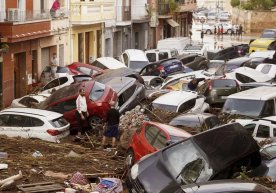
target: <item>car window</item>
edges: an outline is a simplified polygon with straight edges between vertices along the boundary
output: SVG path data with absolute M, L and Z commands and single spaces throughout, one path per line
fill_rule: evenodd
M 261 72 L 265 74 L 268 74 L 272 66 L 273 65 L 266 65 L 262 68 Z
M 60 85 L 59 78 L 54 80 L 53 80 L 47 84 L 43 87 L 42 91 L 50 89 L 56 87 Z
M 85 67 L 79 67 L 76 69 L 84 74 L 89 75 L 93 75 L 93 70 Z
M 266 138 L 270 137 L 270 133 L 269 135 L 270 131 L 270 127 L 268 126 L 263 125 L 259 125 L 257 132 L 256 137 L 265 138 Z
M 161 60 L 169 58 L 168 53 L 166 52 L 160 52 L 158 53 L 159 59 L 160 60 Z
M 276 137 L 276 128 L 273 128 L 273 137 Z
M 0 114 L 0 126 L 8 126 L 8 123 L 10 115 L 6 114 L 2 114 L 1 116 Z
M 26 97 L 22 98 L 20 101 L 19 99 L 19 103 L 27 107 L 31 107 L 32 106 L 31 103 L 39 103 L 37 100 L 31 97 Z
M 167 143 L 167 139 L 165 135 L 161 130 L 158 135 L 153 144 L 153 146 L 157 149 L 161 149 L 165 147 Z
M 257 124 L 247 124 L 249 125 L 245 125 L 244 128 L 252 135 L 253 135 L 256 125 Z
M 134 93 L 136 89 L 136 84 L 133 85 L 125 90 L 123 93 L 125 99 L 129 99 Z
M 236 79 L 241 82 L 243 83 L 256 82 L 255 80 L 249 77 L 239 73 L 236 73 Z
M 124 53 L 123 56 L 124 63 L 128 66 L 128 61 L 129 63 L 128 57 L 126 53 Z
M 156 60 L 156 53 L 146 53 L 147 59 L 148 57 L 149 62 L 155 62 Z
M 205 121 L 205 123 L 208 128 L 208 129 L 218 126 L 220 123 L 220 119 L 219 121 L 218 117 L 214 116 L 210 117 L 208 117 Z
M 194 57 L 189 57 L 185 58 L 181 60 L 183 64 L 186 64 L 191 62 L 194 61 Z
M 101 83 L 97 82 L 94 83 L 96 84 L 94 84 L 92 89 L 89 95 L 89 97 L 92 101 L 96 101 L 100 99 L 103 95 L 105 90 L 105 85 Z
M 91 77 L 83 76 L 75 76 L 74 78 L 74 82 L 79 82 L 92 80 L 92 78 Z
M 149 84 L 150 86 L 155 87 L 156 87 L 162 84 L 163 82 L 164 81 L 160 78 L 155 78 L 151 80 Z
M 177 50 L 173 50 L 172 52 L 171 50 L 171 57 L 174 57 L 178 55 L 178 54 Z
M 223 79 L 216 79 L 218 80 L 213 80 L 212 83 L 212 87 L 216 88 L 219 87 L 236 87 L 237 85 L 235 80 Z
M 51 125 L 55 127 L 56 128 L 64 127 L 64 126 L 68 125 L 67 119 L 66 121 L 64 117 L 60 117 L 56 119 L 50 121 Z
M 264 107 L 262 112 L 261 115 L 261 116 L 266 117 L 266 116 L 270 116 L 274 115 L 275 110 L 274 105 L 274 100 L 267 100 L 269 101 L 265 101 Z
M 73 99 L 69 99 L 71 100 L 64 101 L 60 103 L 58 103 L 46 109 L 48 110 L 60 113 L 62 114 L 69 111 L 76 109 L 76 100 L 75 98 Z
M 43 124 L 45 123 L 41 120 L 37 118 L 31 117 L 29 117 L 31 125 L 31 127 L 37 127 L 45 125 Z
M 178 112 L 182 113 L 187 111 L 191 109 L 195 106 L 196 102 L 196 99 L 192 99 L 190 100 L 189 100 L 185 102 L 179 106 Z
M 145 129 L 145 137 L 148 143 L 151 144 L 152 144 L 157 135 L 159 131 L 160 130 L 156 127 L 152 125 L 147 125 Z
M 99 61 L 95 60 L 91 65 L 92 65 L 99 68 L 104 70 L 107 69 L 109 69 L 101 63 Z
M 57 69 L 57 73 L 69 73 L 69 71 L 67 67 L 62 67 L 58 66 Z
M 9 120 L 7 124 L 9 125 L 7 126 L 16 127 L 27 127 L 31 126 L 30 121 L 27 116 L 17 115 L 10 115 L 10 116 Z

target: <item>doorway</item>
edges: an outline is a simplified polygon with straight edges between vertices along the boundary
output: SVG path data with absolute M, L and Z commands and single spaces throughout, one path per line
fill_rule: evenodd
M 2 67 L 3 69 L 3 58 L 1 52 L 0 54 L 0 110 L 2 110 L 3 106 L 3 92 L 2 88 L 3 80 L 3 72 Z
M 89 46 L 90 38 L 90 32 L 85 32 L 85 63 L 88 64 L 89 64 L 90 51 L 89 47 L 90 48 Z
M 15 98 L 19 98 L 25 95 L 26 95 L 26 54 L 25 52 L 23 53 L 19 53 L 14 55 L 14 92 L 14 96 Z

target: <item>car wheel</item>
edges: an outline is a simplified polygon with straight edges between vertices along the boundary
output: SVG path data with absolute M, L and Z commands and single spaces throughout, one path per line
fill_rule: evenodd
M 211 30 L 206 30 L 206 34 L 210 35 L 211 34 L 212 34 Z
M 132 149 L 129 149 L 127 152 L 125 163 L 128 169 L 129 168 L 134 164 L 134 153 Z
M 103 133 L 103 120 L 100 118 L 96 116 L 93 116 L 89 118 L 89 124 L 93 131 L 96 132 L 100 137 Z
M 227 32 L 227 34 L 231 34 L 231 29 L 228 29 Z

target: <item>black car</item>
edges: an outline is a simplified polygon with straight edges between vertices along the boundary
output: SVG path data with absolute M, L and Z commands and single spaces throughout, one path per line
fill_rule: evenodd
M 219 50 L 216 52 L 208 52 L 207 55 L 209 60 L 228 60 L 240 57 L 246 55 L 249 51 L 249 45 L 247 44 L 239 44 L 241 45 L 237 45 L 220 50 Z
M 206 58 L 204 56 L 195 54 L 182 54 L 184 55 L 179 55 L 177 58 L 186 66 L 192 69 L 193 70 L 204 70 L 208 68 L 207 64 L 208 62 Z
M 168 58 L 170 59 L 166 59 L 155 62 L 150 64 L 146 66 L 141 70 L 139 74 L 142 76 L 159 76 L 163 78 L 165 78 L 169 75 L 185 72 L 189 72 L 193 70 L 184 67 L 181 61 L 175 58 Z
M 249 169 L 259 166 L 261 162 L 261 158 L 258 145 L 251 135 L 239 124 L 235 123 L 229 124 L 214 128 L 193 136 L 189 138 L 164 148 L 154 153 L 134 164 L 128 174 L 126 182 L 130 192 L 135 193 L 162 193 L 175 192 L 181 185 L 185 185 L 193 183 L 207 182 L 207 181 L 232 178 L 236 172 L 241 172 L 241 167 L 245 166 Z
M 259 184 L 253 182 L 237 180 L 217 180 L 208 182 L 196 184 L 183 185 L 178 191 L 174 192 L 176 193 L 272 193 L 269 189 Z

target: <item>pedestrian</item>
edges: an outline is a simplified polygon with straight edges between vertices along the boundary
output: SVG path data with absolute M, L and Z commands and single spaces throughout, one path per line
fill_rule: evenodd
M 218 37 L 220 37 L 220 33 L 221 31 L 219 25 L 218 27 L 218 32 L 217 30 Z
M 231 35 L 230 33 L 231 36 L 231 40 L 234 35 L 234 26 L 232 25 L 231 30 Z
M 217 29 L 215 25 L 214 27 L 214 35 L 215 37 L 217 33 Z
M 223 36 L 224 30 L 222 24 L 220 29 L 221 31 L 221 36 L 223 39 Z
M 53 79 L 58 78 L 56 76 L 57 68 L 59 64 L 58 63 L 58 59 L 56 53 L 53 53 L 53 54 L 50 65 L 51 69 L 51 79 Z
M 242 40 L 243 27 L 240 23 L 239 30 L 239 34 Z
M 54 1 L 50 10 L 50 14 L 53 18 L 57 17 L 56 13 L 58 12 L 56 11 L 60 9 L 60 1 L 58 0 L 54 0 Z
M 108 138 L 112 138 L 112 147 L 115 148 L 116 146 L 116 138 L 117 138 L 119 134 L 119 130 L 118 125 L 119 127 L 120 116 L 119 112 L 115 107 L 116 103 L 113 101 L 111 101 L 110 104 L 111 107 L 107 113 L 107 117 L 106 121 L 105 130 L 103 136 L 102 144 L 103 148 L 106 148 L 106 139 Z
M 194 77 L 187 85 L 186 89 L 192 91 L 196 91 L 197 87 L 199 83 L 199 82 L 207 80 L 204 78 L 196 78 Z
M 79 96 L 77 97 L 76 104 L 76 118 L 78 123 L 77 128 L 78 133 L 77 134 L 77 138 L 80 139 L 81 139 L 81 136 L 84 131 L 83 127 L 85 122 L 89 116 L 89 114 L 87 108 L 87 104 L 85 95 L 85 91 L 84 88 L 80 88 L 82 89 L 79 89 Z
M 239 28 L 238 24 L 235 25 L 236 36 L 238 39 L 239 32 Z

